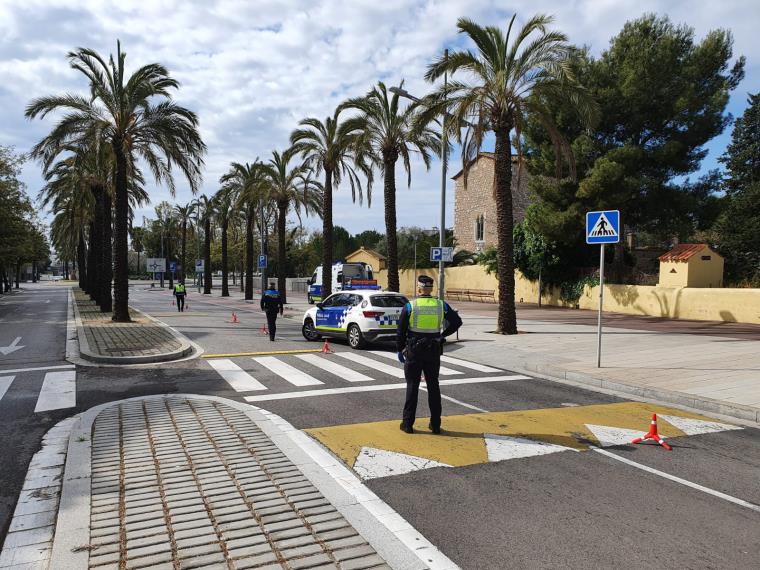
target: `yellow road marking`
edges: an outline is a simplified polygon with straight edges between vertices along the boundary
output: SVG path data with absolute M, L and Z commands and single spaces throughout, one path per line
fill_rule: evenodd
M 322 352 L 322 349 L 300 349 L 296 350 L 278 350 L 270 351 L 248 352 L 221 354 L 205 354 L 200 357 L 206 359 L 213 358 L 227 358 L 243 356 L 260 356 L 265 355 L 288 354 L 311 353 L 318 353 Z
M 461 466 L 488 462 L 484 434 L 510 435 L 552 443 L 583 451 L 599 443 L 585 424 L 595 424 L 641 431 L 642 435 L 648 431 L 652 413 L 675 415 L 687 418 L 710 420 L 708 418 L 668 407 L 636 402 L 501 412 L 480 413 L 443 417 L 443 435 L 434 435 L 427 431 L 428 418 L 417 418 L 414 436 L 399 431 L 399 420 L 307 429 L 306 431 L 340 457 L 351 468 L 363 447 L 371 447 L 425 458 L 455 466 Z M 660 434 L 671 438 L 686 435 L 680 430 L 661 419 L 658 424 Z

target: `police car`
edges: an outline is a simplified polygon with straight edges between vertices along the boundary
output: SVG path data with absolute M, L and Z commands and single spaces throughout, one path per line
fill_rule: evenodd
M 395 337 L 401 312 L 409 299 L 398 293 L 370 290 L 349 290 L 335 293 L 306 312 L 303 319 L 302 334 L 309 341 L 317 341 L 324 337 L 346 338 L 352 348 L 359 349 L 374 341 L 381 340 L 389 340 Z

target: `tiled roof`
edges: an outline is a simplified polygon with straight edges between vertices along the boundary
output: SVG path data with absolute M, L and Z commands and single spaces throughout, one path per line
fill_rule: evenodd
M 706 244 L 685 244 L 679 244 L 675 246 L 669 251 L 659 257 L 659 261 L 686 261 L 695 255 L 708 248 Z

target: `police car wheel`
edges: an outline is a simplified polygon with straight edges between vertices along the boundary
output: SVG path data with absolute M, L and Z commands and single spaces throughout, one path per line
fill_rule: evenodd
M 348 329 L 347 334 L 347 339 L 350 346 L 354 349 L 361 349 L 367 344 L 359 326 L 355 324 L 351 324 Z
M 315 329 L 313 321 L 307 318 L 302 327 L 302 334 L 307 341 L 314 342 L 319 340 L 320 336 Z

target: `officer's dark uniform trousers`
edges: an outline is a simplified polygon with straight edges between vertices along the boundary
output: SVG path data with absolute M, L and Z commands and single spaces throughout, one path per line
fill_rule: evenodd
M 276 322 L 278 314 L 278 309 L 272 310 L 267 308 L 266 315 L 267 323 L 267 327 L 269 334 L 270 340 L 274 341 L 276 332 Z
M 440 342 L 435 338 L 414 336 L 410 333 L 407 343 L 407 354 L 404 369 L 406 384 L 406 398 L 403 413 L 403 422 L 409 426 L 414 425 L 418 400 L 421 373 L 424 374 L 428 395 L 428 402 L 431 415 L 431 425 L 437 429 L 441 424 L 441 403 L 439 381 L 440 357 Z

